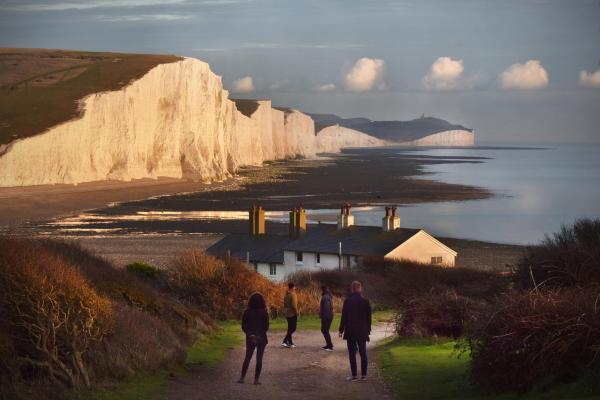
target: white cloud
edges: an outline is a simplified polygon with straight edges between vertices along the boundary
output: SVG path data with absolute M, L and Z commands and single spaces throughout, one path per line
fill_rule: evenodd
M 142 14 L 140 15 L 135 15 L 113 16 L 99 16 L 98 19 L 103 21 L 112 22 L 130 22 L 153 21 L 175 21 L 189 19 L 192 17 L 188 15 L 161 14 Z
M 580 74 L 579 84 L 585 87 L 596 88 L 600 88 L 600 68 L 593 72 L 589 72 L 586 70 L 581 71 Z
M 251 0 L 75 0 L 55 1 L 7 0 L 4 4 L 0 4 L 0 9 L 20 11 L 53 11 L 76 10 L 82 10 L 98 8 L 110 8 L 131 7 L 184 4 L 197 5 L 216 5 L 239 4 Z
M 473 87 L 475 83 L 475 77 L 468 78 L 464 76 L 464 63 L 462 59 L 454 59 L 450 57 L 444 56 L 438 58 L 431 66 L 427 74 L 422 80 L 423 87 L 428 90 L 437 90 L 441 91 L 452 90 L 468 89 Z
M 347 74 L 344 77 L 344 81 L 347 89 L 351 91 L 362 92 L 377 89 L 381 90 L 385 88 L 385 84 L 383 80 L 385 72 L 385 62 L 381 59 L 374 59 L 363 57 L 357 61 Z
M 336 85 L 332 83 L 329 83 L 325 84 L 319 85 L 314 88 L 315 91 L 320 92 L 332 92 L 336 90 Z
M 233 84 L 233 91 L 237 93 L 246 93 L 251 92 L 255 90 L 255 89 L 252 76 L 245 76 L 234 81 Z
M 541 64 L 539 60 L 529 60 L 523 64 L 517 63 L 512 65 L 500 74 L 500 88 L 507 90 L 527 90 L 540 89 L 549 85 L 549 76 L 547 72 Z

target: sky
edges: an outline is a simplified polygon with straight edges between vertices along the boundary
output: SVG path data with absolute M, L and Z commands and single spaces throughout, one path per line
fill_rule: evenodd
M 175 54 L 199 58 L 209 63 L 213 71 L 221 76 L 232 97 L 272 99 L 274 104 L 316 113 L 334 113 L 343 117 L 364 117 L 381 120 L 408 120 L 424 115 L 438 117 L 475 129 L 478 142 L 529 143 L 560 142 L 600 143 L 600 0 L 407 0 L 401 1 L 305 0 L 0 0 L 0 46 Z

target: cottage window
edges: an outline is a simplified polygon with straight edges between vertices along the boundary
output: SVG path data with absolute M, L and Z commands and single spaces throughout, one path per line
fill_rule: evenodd
M 443 257 L 441 256 L 434 256 L 436 257 L 431 257 L 431 264 L 436 265 L 442 264 L 443 262 Z
M 270 263 L 269 266 L 269 275 L 277 275 L 277 264 L 275 263 Z
M 303 253 L 301 252 L 296 252 L 296 260 L 298 263 L 302 263 L 303 261 Z
M 317 252 L 316 255 L 316 264 L 320 264 L 321 260 L 321 256 L 320 253 Z

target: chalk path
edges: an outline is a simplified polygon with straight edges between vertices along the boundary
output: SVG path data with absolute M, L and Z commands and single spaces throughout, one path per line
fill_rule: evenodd
M 394 399 L 384 385 L 382 377 L 375 363 L 373 347 L 377 342 L 394 333 L 390 324 L 383 324 L 375 327 L 368 345 L 369 361 L 369 374 L 368 381 L 348 382 L 344 379 L 350 374 L 346 342 L 337 337 L 337 332 L 332 332 L 334 352 L 326 352 L 320 348 L 325 344 L 320 331 L 299 331 L 294 336 L 294 341 L 297 347 L 293 349 L 279 347 L 285 333 L 277 332 L 269 334 L 269 343 L 265 352 L 261 377 L 261 385 L 253 385 L 254 367 L 254 357 L 250 365 L 245 384 L 237 384 L 245 350 L 243 346 L 230 352 L 222 363 L 212 368 L 199 366 L 192 369 L 189 376 L 182 378 L 176 378 L 169 384 L 163 397 L 166 400 L 205 400 L 254 399 L 267 400 L 284 399 L 288 400 L 303 399 L 316 399 L 320 400 L 337 399 L 351 400 L 368 399 Z M 357 354 L 357 362 L 360 367 L 360 359 Z

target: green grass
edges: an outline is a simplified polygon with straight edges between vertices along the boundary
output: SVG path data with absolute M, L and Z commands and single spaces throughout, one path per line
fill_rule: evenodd
M 598 399 L 598 392 L 593 394 L 593 377 L 573 383 L 554 386 L 545 391 L 537 390 L 521 395 L 516 394 L 486 395 L 468 382 L 469 357 L 463 354 L 459 359 L 454 350 L 455 342 L 451 340 L 419 339 L 396 338 L 379 347 L 378 352 L 380 365 L 397 398 L 404 400 L 452 400 L 456 399 L 467 400 L 475 399 L 488 400 L 519 400 Z
M 226 354 L 227 350 L 231 350 L 236 348 L 242 343 L 243 337 L 239 321 L 225 321 L 219 323 L 219 330 L 217 333 L 200 337 L 190 348 L 187 355 L 186 363 L 196 365 L 207 365 L 211 366 L 216 364 L 223 360 Z
M 321 322 L 319 317 L 315 315 L 300 315 L 298 319 L 297 330 L 301 331 L 306 330 L 320 330 Z M 375 311 L 372 316 L 373 324 L 390 320 L 394 315 L 392 311 L 386 310 L 381 311 Z M 287 328 L 287 320 L 284 318 L 278 318 L 270 321 L 270 331 L 285 331 Z M 337 312 L 331 326 L 331 331 L 337 331 L 340 320 L 340 314 Z

